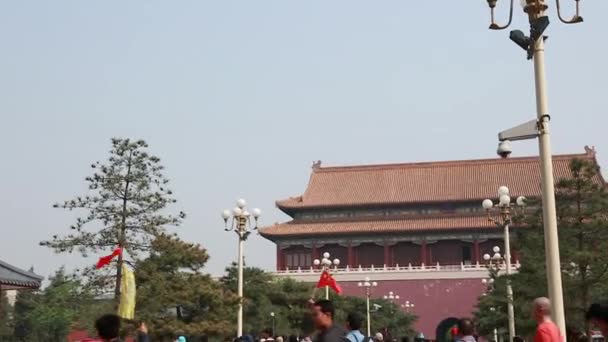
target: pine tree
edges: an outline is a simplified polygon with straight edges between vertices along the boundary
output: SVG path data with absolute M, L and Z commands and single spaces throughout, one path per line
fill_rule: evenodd
M 215 336 L 229 335 L 233 332 L 232 315 L 236 308 L 236 296 L 222 288 L 221 284 L 213 279 L 208 275 L 200 272 L 208 259 L 207 251 L 199 245 L 185 242 L 174 236 L 161 235 L 152 242 L 152 249 L 148 258 L 137 263 L 136 267 L 137 295 L 137 310 L 138 318 L 147 322 L 153 337 L 160 340 L 173 337 L 176 333 L 191 336 L 198 336 L 202 335 Z
M 7 296 L 5 291 L 0 291 L 0 341 L 8 341 L 13 335 L 13 311 L 9 304 Z
M 49 241 L 42 241 L 41 245 L 47 246 L 60 253 L 78 251 L 85 257 L 90 253 L 107 253 L 117 247 L 127 251 L 132 258 L 136 259 L 140 252 L 148 251 L 151 247 L 151 241 L 165 231 L 165 227 L 169 225 L 177 226 L 185 215 L 182 211 L 176 216 L 166 214 L 166 206 L 176 202 L 167 186 L 169 180 L 163 176 L 163 168 L 158 157 L 149 154 L 147 145 L 143 140 L 133 141 L 126 139 L 113 138 L 109 157 L 106 163 L 97 162 L 92 164 L 93 175 L 86 178 L 89 190 L 88 194 L 53 206 L 70 210 L 79 209 L 87 213 L 83 216 L 79 217 L 71 227 L 71 233 L 63 237 L 56 235 Z M 116 301 L 120 298 L 121 267 L 123 262 L 122 254 L 118 259 L 115 270 L 114 292 Z M 89 269 L 89 275 L 103 287 L 111 284 L 111 277 L 101 276 L 99 272 L 93 272 Z
M 608 208 L 608 192 L 597 165 L 589 161 L 575 159 L 570 164 L 571 177 L 559 180 L 556 184 L 556 203 L 565 310 L 569 331 L 586 331 L 584 312 L 591 302 L 608 294 L 606 285 L 608 281 Z M 547 295 L 544 240 L 541 205 L 540 200 L 531 202 L 533 208 L 539 208 L 536 212 L 519 221 L 525 224 L 518 230 L 514 246 L 520 252 L 522 259 L 522 266 L 518 273 L 512 276 L 512 282 L 518 327 L 518 332 L 528 332 L 534 327 L 525 323 L 530 317 L 528 312 L 520 310 L 527 307 L 534 298 Z M 502 300 L 505 296 L 503 289 L 504 277 L 499 277 L 492 292 L 481 298 L 476 316 L 481 319 L 485 317 L 500 317 L 494 326 L 506 326 L 506 317 L 499 316 L 489 311 L 489 307 L 496 307 L 496 303 L 504 303 L 504 312 L 506 312 L 506 301 Z

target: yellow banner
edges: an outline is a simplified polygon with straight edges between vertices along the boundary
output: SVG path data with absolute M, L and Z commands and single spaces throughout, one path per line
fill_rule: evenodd
M 135 277 L 133 272 L 130 268 L 123 264 L 122 267 L 121 290 L 120 305 L 119 303 L 118 314 L 122 318 L 131 320 L 134 319 L 135 313 L 136 291 Z

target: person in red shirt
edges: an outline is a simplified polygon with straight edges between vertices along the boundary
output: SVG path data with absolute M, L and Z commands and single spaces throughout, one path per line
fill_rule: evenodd
M 556 324 L 552 321 L 550 316 L 551 312 L 551 308 L 550 299 L 543 297 L 541 297 L 534 300 L 533 307 L 533 316 L 537 323 L 537 327 L 534 342 L 563 342 L 564 340 Z

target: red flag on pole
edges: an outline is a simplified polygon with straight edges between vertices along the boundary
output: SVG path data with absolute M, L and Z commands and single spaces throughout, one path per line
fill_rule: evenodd
M 338 294 L 342 294 L 342 290 L 341 288 L 337 283 L 336 281 L 328 271 L 323 271 L 321 275 L 320 279 L 316 287 L 321 288 L 327 286 L 333 290 Z
M 107 265 L 116 257 L 122 254 L 122 249 L 118 246 L 112 253 L 112 254 L 106 256 L 100 257 L 96 265 L 96 269 L 98 269 L 102 268 Z

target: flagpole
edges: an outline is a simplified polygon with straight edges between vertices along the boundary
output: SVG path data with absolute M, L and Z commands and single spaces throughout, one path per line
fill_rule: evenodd
M 340 260 L 336 258 L 332 261 L 328 252 L 324 252 L 322 260 L 316 259 L 312 262 L 316 266 L 321 266 L 321 276 L 323 279 L 323 275 L 326 274 L 330 277 L 332 276 L 331 269 L 331 265 L 335 266 L 336 270 L 339 264 L 340 264 Z M 325 300 L 329 300 L 329 286 L 325 284 Z M 322 284 L 319 284 L 317 286 L 321 288 Z M 334 287 L 335 285 L 335 279 L 334 281 Z

